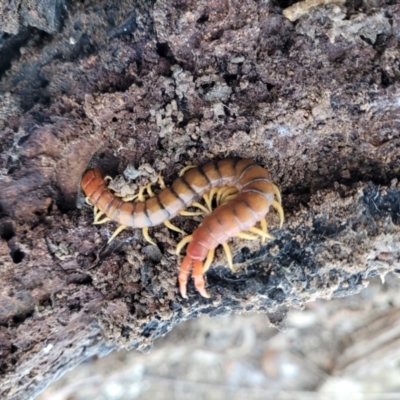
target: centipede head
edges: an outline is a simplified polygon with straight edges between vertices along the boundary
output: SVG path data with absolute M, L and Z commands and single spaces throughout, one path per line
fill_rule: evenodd
M 98 168 L 93 168 L 95 169 L 89 169 L 85 171 L 80 182 L 80 185 L 84 192 L 86 196 L 89 196 L 91 192 L 89 186 L 93 181 L 93 185 L 98 185 L 98 180 L 103 180 L 101 172 Z

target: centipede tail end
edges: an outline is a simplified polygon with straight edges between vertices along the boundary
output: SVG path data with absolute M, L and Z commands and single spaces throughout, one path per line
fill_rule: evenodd
M 183 298 L 187 298 L 187 286 L 188 278 L 190 274 L 192 266 L 193 261 L 189 256 L 185 256 L 183 260 L 180 267 L 179 275 L 178 279 L 179 283 L 179 288 L 181 295 Z
M 192 276 L 194 283 L 196 289 L 202 297 L 209 298 L 210 296 L 205 288 L 205 282 L 203 272 L 203 261 L 199 260 L 194 260 L 189 256 L 185 256 L 182 262 L 180 267 L 179 278 L 179 289 L 181 294 L 183 298 L 187 298 L 187 285 L 190 274 L 193 266 L 193 271 Z
M 202 297 L 209 298 L 210 296 L 206 290 L 205 287 L 205 282 L 203 272 L 203 262 L 199 260 L 195 260 L 194 263 L 194 267 L 192 276 L 193 278 L 195 287 L 199 293 Z

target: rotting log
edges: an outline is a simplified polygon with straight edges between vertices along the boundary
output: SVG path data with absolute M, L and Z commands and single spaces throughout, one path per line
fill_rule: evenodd
M 0 3 L 0 142 L 1 146 L 0 285 L 0 397 L 15 400 L 31 398 L 66 370 L 90 356 L 124 348 L 148 349 L 156 337 L 163 335 L 180 322 L 204 314 L 214 316 L 234 312 L 265 312 L 272 324 L 283 329 L 287 311 L 320 297 L 327 299 L 355 294 L 368 284 L 368 277 L 399 271 L 400 187 L 397 181 L 400 169 L 400 68 L 399 63 L 400 5 L 361 3 L 351 9 L 334 3 L 311 9 L 293 24 L 282 15 L 283 3 L 219 0 L 203 2 L 98 1 L 90 4 L 39 0 L 31 3 Z M 273 180 L 281 187 L 287 220 L 282 230 L 276 230 L 276 219 L 271 218 L 271 230 L 277 239 L 263 246 L 237 239 L 232 242 L 237 275 L 224 268 L 224 256 L 220 252 L 207 276 L 211 299 L 201 299 L 190 284 L 188 301 L 181 298 L 177 290 L 178 258 L 170 253 L 181 236 L 160 226 L 151 230 L 159 249 L 146 245 L 140 231 L 126 230 L 108 246 L 107 239 L 115 224 L 92 226 L 93 212 L 89 207 L 81 207 L 78 188 L 81 174 L 96 151 L 95 163 L 113 177 L 141 164 L 162 172 L 169 184 L 183 166 L 229 156 L 251 157 L 270 170 Z M 182 217 L 175 222 L 190 233 L 200 221 Z

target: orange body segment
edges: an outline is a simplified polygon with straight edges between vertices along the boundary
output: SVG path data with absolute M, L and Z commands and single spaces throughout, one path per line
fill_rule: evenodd
M 190 169 L 181 177 L 174 182 L 170 188 L 163 189 L 159 194 L 142 202 L 124 202 L 114 196 L 108 189 L 98 169 L 87 170 L 82 179 L 82 188 L 84 192 L 94 205 L 108 217 L 122 225 L 139 228 L 155 226 L 175 217 L 180 211 L 201 198 L 204 193 L 215 187 L 230 186 L 234 187 L 240 192 L 234 199 L 218 207 L 204 219 L 200 226 L 195 230 L 187 249 L 186 255 L 180 267 L 179 284 L 182 296 L 186 297 L 186 286 L 192 267 L 195 286 L 202 296 L 207 297 L 202 269 L 203 263 L 209 252 L 239 233 L 252 227 L 264 218 L 275 201 L 275 195 L 280 192 L 271 181 L 268 172 L 263 168 L 252 161 L 236 158 L 210 162 L 202 166 Z
M 250 227 L 254 225 L 253 222 L 255 215 L 249 206 L 245 202 L 239 201 L 238 202 L 237 197 L 226 205 L 231 208 L 234 212 L 235 217 L 237 223 L 240 227 L 240 231 L 246 231 Z

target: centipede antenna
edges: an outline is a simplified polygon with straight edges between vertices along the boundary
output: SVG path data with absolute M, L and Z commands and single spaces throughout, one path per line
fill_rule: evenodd
M 94 225 L 98 225 L 111 221 L 111 218 L 107 217 L 106 217 L 101 220 L 97 220 L 96 222 L 96 219 L 93 223 Z
M 179 176 L 183 176 L 187 171 L 193 168 L 196 168 L 196 166 L 192 165 L 188 166 L 187 166 L 182 169 L 179 173 Z
M 267 223 L 266 218 L 262 218 L 264 219 L 261 219 L 260 223 L 261 227 L 261 229 L 264 233 L 268 234 Z M 266 238 L 264 237 L 261 238 L 261 243 L 264 244 L 265 244 Z
M 281 195 L 279 190 L 277 186 L 274 184 L 272 184 L 273 188 L 273 191 L 276 196 L 279 203 L 280 204 L 282 203 L 281 199 Z
M 223 242 L 225 243 L 222 243 L 222 246 L 226 255 L 227 260 L 228 264 L 229 267 L 232 272 L 235 272 L 233 265 L 233 257 L 231 251 L 227 242 Z
M 193 237 L 192 235 L 189 235 L 185 237 L 177 244 L 176 249 L 176 255 L 179 255 L 181 251 L 185 245 L 192 241 Z
M 95 213 L 94 223 L 98 222 L 100 218 L 104 215 L 105 215 L 104 212 L 97 210 L 97 213 Z
M 208 270 L 210 267 L 215 255 L 215 249 L 211 249 L 208 253 L 207 257 L 203 265 L 203 271 L 202 269 L 203 274 L 208 271 Z
M 100 146 L 95 152 L 91 158 L 90 159 L 86 167 L 86 169 L 90 169 L 92 166 L 93 162 L 97 157 L 103 150 L 104 146 Z
M 149 228 L 148 227 L 144 227 L 143 229 L 142 227 L 142 233 L 146 241 L 151 244 L 155 246 L 157 246 L 156 244 L 151 238 L 148 231 Z
M 251 232 L 265 238 L 273 240 L 274 239 L 276 239 L 271 234 L 267 233 L 260 229 L 255 227 L 250 227 L 252 228 L 247 229 Z
M 282 228 L 284 220 L 284 212 L 282 207 L 278 201 L 274 200 L 272 204 L 272 206 L 276 209 L 279 214 L 280 218 L 280 228 Z
M 236 234 L 236 237 L 247 240 L 257 240 L 258 238 L 258 236 L 256 236 L 249 234 L 245 232 L 238 232 L 240 233 Z
M 184 235 L 186 235 L 186 233 L 182 230 L 176 226 L 172 224 L 169 220 L 165 221 L 164 220 L 164 225 L 171 230 L 178 232 Z
M 112 235 L 109 239 L 108 242 L 108 244 L 120 233 L 128 227 L 124 225 L 120 225 Z
M 200 209 L 204 211 L 203 212 L 207 215 L 210 214 L 210 211 L 203 205 L 198 202 L 193 202 L 191 205 L 191 207 L 195 207 Z

